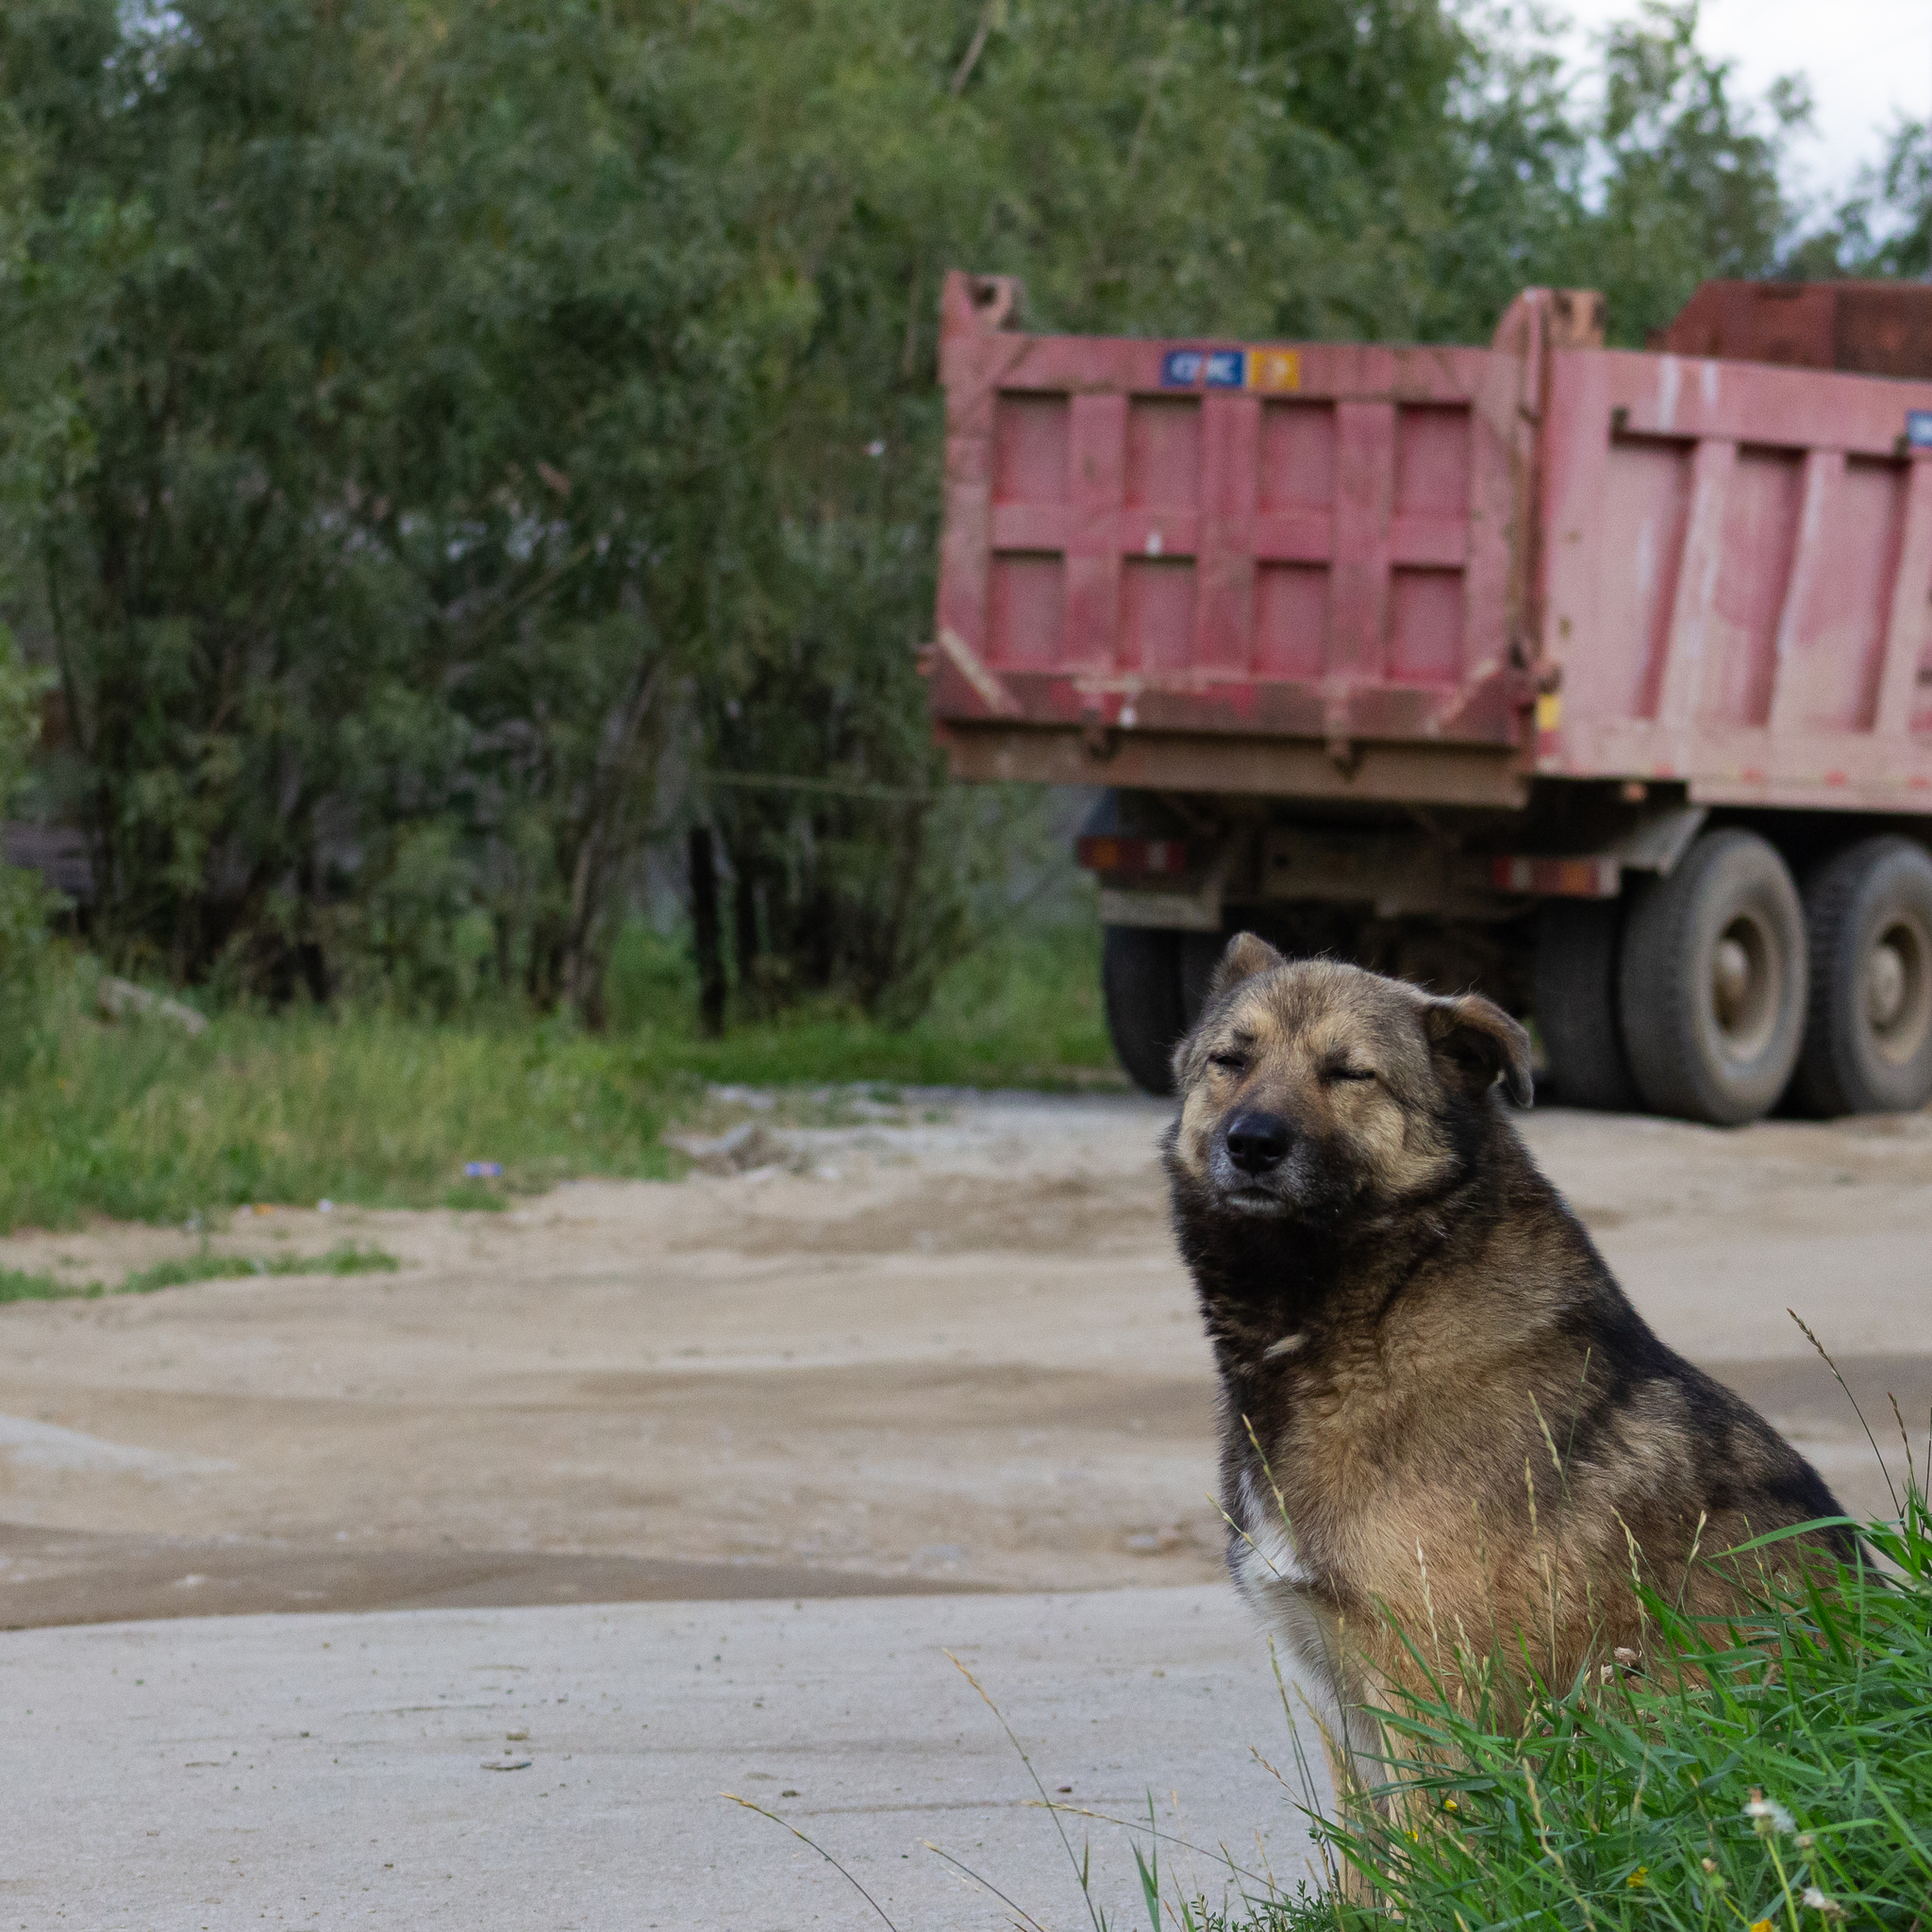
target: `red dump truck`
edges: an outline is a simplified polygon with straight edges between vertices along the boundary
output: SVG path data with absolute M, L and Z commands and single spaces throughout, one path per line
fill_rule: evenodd
M 1020 332 L 1014 282 L 953 274 L 944 288 L 945 522 L 930 683 L 934 724 L 956 777 L 1106 788 L 1078 855 L 1100 877 L 1107 1014 L 1123 1064 L 1157 1093 L 1225 934 L 1246 925 L 1292 953 L 1343 957 L 1443 990 L 1479 987 L 1534 1023 L 1559 1099 L 1737 1124 L 1782 1105 L 1817 1114 L 1916 1108 L 1932 1097 L 1932 290 L 1782 293 L 1747 284 L 1706 288 L 1652 351 L 1605 350 L 1598 296 L 1531 289 L 1511 304 L 1488 348 L 1087 339 Z

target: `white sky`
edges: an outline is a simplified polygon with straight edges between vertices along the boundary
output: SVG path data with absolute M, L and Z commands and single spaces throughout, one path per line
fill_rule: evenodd
M 1811 84 L 1816 133 L 1793 145 L 1794 186 L 1835 202 L 1850 186 L 1861 163 L 1878 158 L 1884 133 L 1902 112 L 1922 120 L 1932 114 L 1932 0 L 1704 0 L 1699 39 L 1709 54 L 1737 61 L 1736 78 L 1742 92 L 1758 96 L 1780 74 L 1802 73 Z M 1637 0 L 1568 0 L 1565 8 L 1581 33 L 1636 14 Z

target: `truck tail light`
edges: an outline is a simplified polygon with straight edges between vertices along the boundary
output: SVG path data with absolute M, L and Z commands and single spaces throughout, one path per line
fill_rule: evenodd
M 1491 862 L 1491 883 L 1498 891 L 1544 896 L 1605 899 L 1617 897 L 1621 890 L 1622 864 L 1618 858 L 1599 857 L 1571 858 L 1519 857 L 1496 857 Z
M 1080 837 L 1075 842 L 1075 861 L 1084 869 L 1108 874 L 1178 875 L 1190 870 L 1187 841 L 1176 840 L 1154 840 L 1100 835 Z

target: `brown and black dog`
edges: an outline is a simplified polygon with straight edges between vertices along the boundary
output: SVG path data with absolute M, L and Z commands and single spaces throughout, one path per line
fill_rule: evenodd
M 1322 1687 L 1331 1751 L 1369 1785 L 1384 1781 L 1374 1726 L 1359 1712 L 1383 1677 L 1408 1674 L 1391 1617 L 1456 1673 L 1457 1655 L 1525 1662 L 1558 1688 L 1643 1640 L 1633 1571 L 1694 1611 L 1726 1607 L 1739 1584 L 1721 1553 L 1765 1532 L 1843 1512 L 1817 1473 L 1750 1407 L 1665 1346 L 1632 1308 L 1580 1224 L 1530 1159 L 1501 1102 L 1530 1103 L 1530 1042 L 1524 1029 L 1486 998 L 1440 998 L 1343 963 L 1287 959 L 1246 933 L 1228 944 L 1196 1028 L 1174 1051 L 1180 1113 L 1164 1144 L 1177 1240 L 1197 1288 L 1224 1386 L 1223 1492 L 1236 1582 Z M 1849 1532 L 1824 1532 L 1822 1558 L 1850 1557 Z

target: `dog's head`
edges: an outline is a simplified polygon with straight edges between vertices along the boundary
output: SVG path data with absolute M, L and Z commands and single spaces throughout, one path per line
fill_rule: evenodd
M 1291 961 L 1245 932 L 1230 941 L 1213 978 L 1200 1022 L 1175 1050 L 1174 1071 L 1182 1109 L 1169 1144 L 1170 1170 L 1186 1205 L 1198 1214 L 1335 1224 L 1351 1213 L 1391 1208 L 1433 1195 L 1453 1182 L 1486 1131 L 1498 1078 L 1518 1106 L 1531 1101 L 1530 1043 L 1524 1029 L 1485 997 L 1433 998 L 1410 985 L 1325 959 Z

